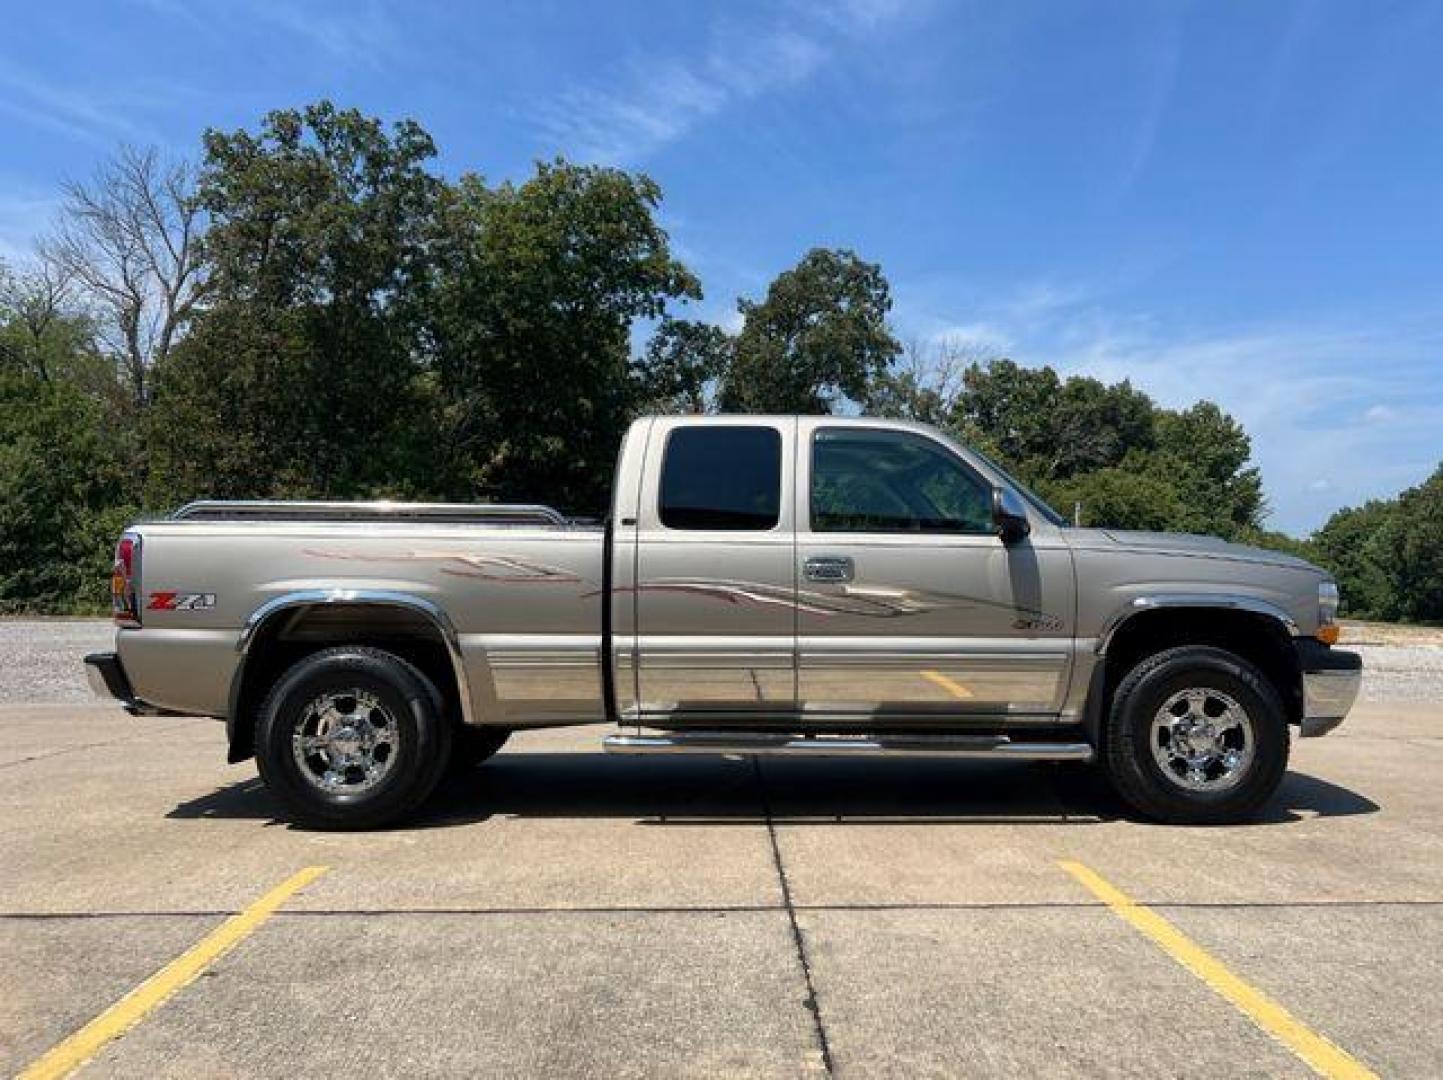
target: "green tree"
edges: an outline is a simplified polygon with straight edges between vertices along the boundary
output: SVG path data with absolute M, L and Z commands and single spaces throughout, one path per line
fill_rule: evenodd
M 981 435 L 990 443 L 999 457 L 1027 480 L 1039 484 L 1051 475 L 1050 463 L 1057 457 L 1055 422 L 1062 381 L 1051 367 L 1026 368 L 1006 358 L 970 365 L 963 374 L 962 387 L 951 408 L 947 426 L 965 438 L 969 434 Z
M 1062 513 L 1070 519 L 1076 506 L 1082 508 L 1082 526 L 1160 531 L 1176 529 L 1184 515 L 1178 490 L 1165 478 L 1146 472 L 1117 467 L 1108 467 L 1060 481 L 1041 485 L 1041 493 Z
M 111 548 L 119 531 L 136 510 L 131 498 L 134 477 L 125 460 L 125 440 L 104 407 L 75 386 L 60 380 L 44 381 L 31 374 L 0 371 L 0 611 L 99 611 L 106 603 Z
M 327 484 L 316 472 L 318 445 L 340 439 L 342 429 L 329 430 L 310 391 L 316 379 L 314 345 L 308 311 L 254 303 L 223 303 L 206 312 L 169 361 L 156 369 L 153 404 L 143 423 L 151 468 L 147 500 L 162 508 L 197 498 L 309 497 L 360 494 L 366 489 Z M 384 486 L 377 476 L 375 489 Z
M 1385 617 L 1413 621 L 1443 621 L 1443 464 L 1427 481 L 1402 492 L 1392 510 L 1382 521 L 1374 544 L 1377 558 L 1388 586 L 1388 592 L 1381 611 Z
M 947 428 L 996 456 L 1066 512 L 1081 503 L 1085 524 L 1123 528 L 1165 529 L 1238 538 L 1258 530 L 1265 508 L 1258 470 L 1249 464 L 1251 443 L 1241 426 L 1212 403 L 1202 402 L 1180 412 L 1161 408 L 1125 380 L 1113 385 L 1088 377 L 1061 378 L 1051 367 L 1027 368 L 1005 358 L 968 366 L 948 414 Z
M 558 161 L 541 165 L 526 183 L 489 188 L 477 177 L 466 177 L 444 199 L 435 252 L 439 268 L 430 299 L 430 334 L 441 419 L 438 476 L 455 497 L 546 498 L 567 507 L 595 512 L 604 504 L 608 473 L 623 431 L 645 390 L 643 373 L 633 370 L 629 334 L 634 320 L 661 317 L 669 300 L 701 297 L 698 281 L 672 254 L 667 236 L 654 217 L 662 192 L 650 178 L 615 169 L 577 166 Z
M 867 401 L 873 380 L 887 371 L 902 349 L 886 325 L 891 306 L 890 288 L 879 265 L 863 261 L 852 251 L 815 248 L 807 253 L 797 265 L 776 277 L 761 302 L 740 300 L 737 307 L 745 320 L 734 346 L 734 355 L 722 383 L 720 406 L 727 411 L 829 414 L 843 398 L 859 403 Z
M 209 288 L 208 304 L 171 356 L 157 360 L 155 405 L 148 428 L 163 488 L 173 499 L 197 494 L 341 496 L 400 489 L 422 468 L 411 453 L 413 432 L 424 429 L 418 376 L 419 300 L 427 289 L 429 244 L 441 182 L 424 168 L 436 149 L 420 126 L 405 120 L 387 130 L 380 121 L 326 103 L 268 114 L 257 133 L 207 131 L 198 197 L 211 222 L 200 248 Z
M 1383 526 L 1395 511 L 1395 505 L 1381 500 L 1373 500 L 1360 507 L 1342 509 L 1334 513 L 1312 538 L 1319 562 L 1333 574 L 1339 584 L 1344 614 L 1361 617 L 1381 617 L 1388 606 L 1389 582 L 1380 561 L 1381 552 L 1377 540 Z
M 948 427 L 967 373 L 974 366 L 994 360 L 977 345 L 945 339 L 926 343 L 914 339 L 905 345 L 901 359 L 889 369 L 873 378 L 869 387 L 865 407 L 869 415 L 920 422 L 939 427 Z M 988 444 L 987 453 L 996 451 L 995 445 Z
M 648 343 L 644 357 L 637 370 L 642 405 L 646 410 L 664 413 L 700 413 L 708 410 L 714 384 L 725 373 L 733 355 L 735 340 L 720 327 L 708 323 L 667 317 L 662 320 Z
M 1165 417 L 1146 395 L 1134 389 L 1128 380 L 1109 385 L 1091 377 L 1071 377 L 1061 383 L 1053 410 L 1051 441 L 1045 454 L 1048 476 L 1060 478 L 1121 465 L 1130 454 L 1149 449 L 1153 444 L 1159 424 Z
M 1259 469 L 1250 465 L 1251 441 L 1240 425 L 1212 402 L 1201 402 L 1181 412 L 1162 410 L 1157 414 L 1157 454 L 1144 466 L 1156 476 L 1172 478 L 1180 497 L 1186 530 L 1234 538 L 1259 527 L 1266 508 Z
M 117 404 L 122 400 L 115 383 L 113 368 L 97 346 L 94 322 L 75 302 L 70 282 L 50 264 L 41 262 L 23 272 L 14 273 L 0 262 L 0 371 L 31 377 L 40 383 L 69 382 L 93 397 Z
M 984 432 L 1002 455 L 1039 483 L 1061 481 L 1088 471 L 1120 465 L 1129 453 L 1154 447 L 1157 409 L 1147 396 L 1135 390 L 1127 380 L 1110 386 L 1087 376 L 1061 379 L 1052 367 L 1027 368 L 1005 359 L 970 365 L 963 375 L 962 393 L 957 397 L 950 420 L 955 427 Z
M 1334 513 L 1311 540 L 1318 561 L 1335 575 L 1340 587 L 1344 613 L 1358 617 L 1443 622 L 1443 465 L 1428 480 L 1390 500 L 1372 500 L 1358 507 L 1345 508 Z

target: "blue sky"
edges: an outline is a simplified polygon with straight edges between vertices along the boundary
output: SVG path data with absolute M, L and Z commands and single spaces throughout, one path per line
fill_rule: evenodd
M 572 3 L 308 2 L 269 0 L 140 0 L 39 4 L 7 0 L 0 47 L 0 257 L 17 260 L 47 224 L 63 179 L 84 176 L 121 140 L 193 156 L 204 127 L 252 126 L 266 110 L 327 97 L 389 119 L 415 117 L 437 137 L 444 171 L 522 178 L 533 160 L 558 155 L 645 169 L 666 191 L 663 215 L 678 250 L 705 282 L 701 316 L 730 323 L 737 294 L 755 295 L 811 245 L 845 245 L 882 264 L 894 287 L 896 329 L 907 340 L 945 339 L 1112 380 L 1126 376 L 1168 406 L 1214 398 L 1251 431 L 1277 527 L 1305 534 L 1336 508 L 1420 482 L 1443 457 L 1443 2 L 958 3 L 858 0 L 822 4 Z

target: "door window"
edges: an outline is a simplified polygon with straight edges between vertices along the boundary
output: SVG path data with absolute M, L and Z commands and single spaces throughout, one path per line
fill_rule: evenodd
M 853 532 L 994 534 L 991 486 L 946 449 L 927 438 L 907 432 L 836 428 L 817 430 L 813 441 L 810 504 L 811 529 L 815 532 Z
M 779 519 L 781 476 L 781 434 L 772 427 L 719 426 L 677 428 L 667 441 L 660 486 L 660 519 L 664 527 L 683 530 L 765 531 L 775 527 Z

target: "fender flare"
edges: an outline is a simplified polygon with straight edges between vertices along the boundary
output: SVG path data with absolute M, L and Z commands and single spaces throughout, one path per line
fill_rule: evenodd
M 1115 633 L 1129 620 L 1146 611 L 1173 608 L 1204 608 L 1234 610 L 1268 617 L 1276 621 L 1290 637 L 1299 636 L 1300 629 L 1295 619 L 1279 605 L 1261 598 L 1242 594 L 1212 593 L 1183 594 L 1178 593 L 1139 595 L 1109 618 L 1097 640 L 1096 653 L 1103 657 Z
M 1130 620 L 1148 611 L 1185 608 L 1239 611 L 1272 619 L 1290 637 L 1299 637 L 1300 629 L 1295 619 L 1279 605 L 1259 597 L 1225 593 L 1162 593 L 1135 597 L 1109 618 L 1098 637 L 1095 652 L 1095 657 L 1083 712 L 1083 727 L 1094 747 L 1100 746 L 1103 704 L 1106 693 L 1107 650 L 1117 631 Z
M 239 726 L 242 694 L 247 666 L 253 645 L 273 619 L 289 611 L 327 605 L 367 606 L 399 608 L 421 615 L 438 632 L 450 659 L 458 691 L 463 723 L 471 727 L 475 722 L 470 687 L 458 632 L 444 609 L 426 598 L 398 591 L 367 589 L 315 589 L 294 591 L 276 596 L 257 607 L 247 618 L 235 645 L 239 658 L 230 686 L 226 722 L 229 748 L 228 759 L 233 763 L 251 755 L 249 749 L 241 745 L 239 737 L 245 737 Z

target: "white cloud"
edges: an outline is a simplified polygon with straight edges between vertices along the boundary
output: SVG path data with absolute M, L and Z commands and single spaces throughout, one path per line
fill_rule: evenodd
M 1003 300 L 1000 306 L 1010 320 L 1028 322 L 1047 317 L 1060 310 L 1075 308 L 1089 297 L 1089 291 L 1077 283 L 1062 283 L 1044 280 L 1024 284 Z
M 568 155 L 605 164 L 634 163 L 738 103 L 804 83 L 831 59 L 847 39 L 863 32 L 873 32 L 909 8 L 900 0 L 855 0 L 837 7 L 794 8 L 790 14 L 769 25 L 739 27 L 716 23 L 708 30 L 706 46 L 694 56 L 635 56 L 608 82 L 572 86 L 533 111 L 533 117 L 545 138 Z
M 21 267 L 32 260 L 34 239 L 47 230 L 59 208 L 59 198 L 54 192 L 43 192 L 27 184 L 0 178 L 0 260 L 14 268 Z
M 970 349 L 993 354 L 1000 354 L 1009 350 L 1012 343 L 1008 333 L 998 326 L 987 322 L 975 322 L 945 326 L 928 335 L 928 344 L 935 348 Z
M 376 2 L 345 4 L 329 9 L 314 3 L 293 3 L 286 0 L 249 0 L 243 7 L 255 18 L 272 24 L 282 31 L 340 60 L 378 66 L 400 47 L 404 38 L 385 6 Z
M 359 0 L 349 4 L 330 5 L 312 0 L 297 3 L 286 0 L 228 0 L 222 3 L 199 0 L 138 0 L 144 6 L 167 17 L 184 21 L 195 29 L 216 34 L 229 32 L 230 27 L 262 23 L 271 27 L 313 49 L 342 60 L 375 66 L 392 55 L 405 39 L 386 5 L 378 0 Z
M 156 141 L 151 131 L 133 118 L 139 104 L 132 94 L 90 93 L 73 85 L 60 85 L 13 63 L 0 64 L 0 111 L 31 125 L 104 147 L 113 147 L 118 140 L 145 143 Z
M 1153 46 L 1145 55 L 1146 65 L 1140 80 L 1145 88 L 1144 106 L 1136 125 L 1124 168 L 1116 184 L 1114 198 L 1120 201 L 1128 196 L 1149 163 L 1175 92 L 1182 49 L 1182 20 L 1177 17 L 1169 17 L 1167 24 L 1157 36 Z
M 1089 375 L 1111 383 L 1126 378 L 1164 406 L 1179 408 L 1203 399 L 1215 401 L 1248 430 L 1273 512 L 1272 525 L 1293 532 L 1310 532 L 1336 508 L 1391 494 L 1424 478 L 1443 457 L 1443 382 L 1443 322 L 1402 318 L 1368 320 L 1366 330 L 1333 316 L 1204 329 L 1176 326 L 1150 313 L 1113 310 L 1087 288 L 1050 282 L 1021 288 L 971 305 L 972 321 L 949 321 L 915 302 L 928 289 L 898 290 L 912 301 L 897 317 L 901 326 L 934 338 L 956 327 L 975 339 L 983 334 L 1005 345 L 1000 350 L 1023 364 L 1050 364 L 1064 374 Z
M 882 23 L 890 21 L 901 16 L 907 8 L 906 0 L 841 0 L 839 6 L 856 25 L 865 28 L 870 28 Z
M 1052 358 L 1061 369 L 1112 380 L 1126 377 L 1167 406 L 1180 407 L 1200 399 L 1213 400 L 1240 421 L 1252 437 L 1255 461 L 1261 466 L 1276 526 L 1298 533 L 1316 528 L 1338 506 L 1392 493 L 1424 476 L 1443 454 L 1436 432 L 1443 421 L 1443 387 L 1425 373 L 1429 356 L 1437 356 L 1438 335 L 1360 331 L 1315 324 L 1176 338 L 1159 328 L 1148 334 L 1098 339 L 1085 348 Z M 1392 401 L 1361 411 L 1360 402 L 1381 397 Z M 1319 472 L 1331 478 L 1328 487 L 1315 486 Z M 1391 417 L 1388 425 L 1376 422 L 1383 413 Z

